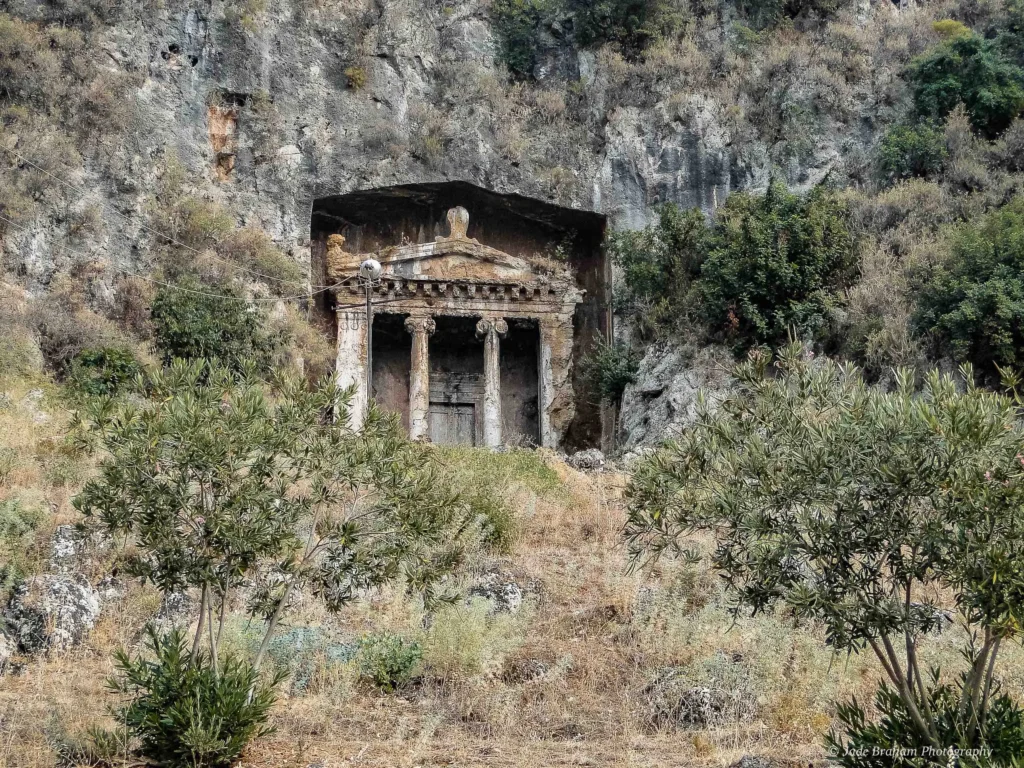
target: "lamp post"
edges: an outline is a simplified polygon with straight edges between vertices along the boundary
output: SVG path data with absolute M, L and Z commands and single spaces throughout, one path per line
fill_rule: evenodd
M 382 271 L 382 265 L 376 260 L 371 258 L 363 261 L 359 268 L 359 275 L 365 287 L 366 306 L 366 401 L 368 408 L 372 395 L 372 327 L 373 323 L 372 294 L 373 286 L 379 281 Z

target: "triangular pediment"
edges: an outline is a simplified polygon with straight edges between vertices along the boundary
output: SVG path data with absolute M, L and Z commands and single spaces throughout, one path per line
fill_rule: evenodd
M 526 284 L 538 281 L 546 282 L 552 279 L 572 281 L 571 272 L 566 264 L 541 256 L 524 257 L 510 254 L 467 237 L 465 223 L 469 218 L 461 208 L 449 213 L 451 232 L 448 237 L 439 237 L 433 242 L 389 247 L 373 254 L 354 254 L 343 251 L 344 239 L 336 236 L 329 239 L 327 258 L 329 276 L 336 280 L 355 275 L 364 259 L 373 258 L 381 263 L 383 277 L 478 282 L 505 282 L 515 284 Z M 465 222 L 459 219 L 460 213 L 466 216 Z

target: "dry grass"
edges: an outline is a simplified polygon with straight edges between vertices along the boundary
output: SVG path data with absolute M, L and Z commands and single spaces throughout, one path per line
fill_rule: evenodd
M 731 621 L 716 579 L 704 571 L 668 562 L 644 572 L 630 572 L 621 539 L 623 475 L 582 475 L 545 452 L 490 453 L 446 448 L 440 458 L 466 481 L 492 485 L 508 498 L 520 516 L 520 532 L 507 556 L 473 552 L 462 577 L 467 584 L 483 569 L 508 573 L 525 588 L 526 600 L 518 615 L 486 618 L 477 606 L 460 605 L 426 623 L 422 604 L 395 590 L 383 591 L 333 617 L 311 600 L 301 604 L 289 623 L 352 641 L 367 632 L 388 629 L 423 643 L 426 651 L 422 680 L 395 695 L 382 695 L 360 681 L 356 663 L 314 658 L 314 671 L 301 691 L 288 685 L 272 715 L 277 734 L 252 746 L 245 759 L 246 766 L 490 766 L 724 766 L 749 753 L 812 761 L 821 758 L 820 736 L 832 723 L 833 701 L 854 694 L 869 698 L 878 674 L 868 658 L 832 658 L 817 631 L 796 629 L 774 616 Z M 27 660 L 18 673 L 0 677 L 0 768 L 53 766 L 55 741 L 95 724 L 111 726 L 105 680 L 112 672 L 111 651 L 138 643 L 140 629 L 158 607 L 159 595 L 135 584 L 123 600 L 108 606 L 86 643 L 68 654 Z M 708 726 L 685 729 L 652 725 L 650 682 L 665 667 L 677 668 L 689 685 L 728 685 L 740 692 L 735 712 Z M 0 437 L 37 463 L 35 422 L 20 409 L 0 411 Z M 54 520 L 67 520 L 66 490 L 47 483 L 44 470 L 26 470 L 4 494 L 35 487 L 47 499 L 61 499 Z M 925 657 L 954 669 L 960 634 L 950 631 L 926 645 Z M 1004 685 L 1013 694 L 1024 692 L 1020 650 L 1011 650 L 1004 660 Z M 242 616 L 232 626 L 229 647 L 249 647 Z M 43 428 L 55 434 L 61 422 L 56 418 Z

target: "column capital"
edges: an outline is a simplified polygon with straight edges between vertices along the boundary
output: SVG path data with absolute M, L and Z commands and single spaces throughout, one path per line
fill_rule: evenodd
M 424 333 L 431 336 L 436 330 L 436 322 L 433 317 L 406 317 L 404 324 L 405 329 L 411 334 Z
M 481 318 L 476 325 L 476 333 L 478 337 L 484 337 L 493 332 L 499 336 L 503 337 L 507 334 L 508 328 L 506 321 L 502 318 Z

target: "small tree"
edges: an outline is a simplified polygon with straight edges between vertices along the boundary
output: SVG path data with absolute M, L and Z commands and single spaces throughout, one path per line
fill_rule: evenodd
M 195 665 L 204 646 L 218 676 L 219 645 L 232 595 L 247 583 L 255 586 L 248 610 L 266 620 L 266 629 L 253 665 L 258 669 L 293 591 L 302 588 L 317 595 L 334 611 L 367 588 L 397 580 L 424 592 L 432 600 L 443 599 L 436 582 L 458 562 L 470 515 L 455 494 L 438 482 L 429 447 L 408 442 L 395 415 L 371 408 L 359 432 L 348 427 L 348 395 L 327 378 L 312 390 L 299 378 L 278 376 L 270 388 L 255 381 L 251 371 L 240 373 L 201 361 L 179 361 L 149 377 L 146 400 L 97 400 L 78 429 L 84 440 L 105 450 L 98 476 L 89 482 L 74 502 L 87 521 L 130 543 L 127 569 L 167 592 L 194 587 L 201 596 L 190 656 Z
M 919 293 L 915 320 L 918 330 L 932 335 L 939 344 L 941 353 L 950 354 L 954 359 L 973 363 L 987 376 L 997 379 L 997 367 L 1020 366 L 1024 361 L 1024 196 L 1019 196 L 1004 207 L 989 214 L 980 221 L 965 226 L 953 235 L 950 256 L 932 272 Z
M 942 120 L 961 102 L 965 105 L 973 127 L 988 138 L 995 138 L 1005 130 L 1024 107 L 1024 71 L 1002 52 L 995 43 L 973 33 L 955 35 L 915 60 L 910 67 L 909 78 L 913 88 L 916 110 L 921 117 Z
M 156 345 L 166 364 L 177 357 L 189 360 L 217 359 L 238 371 L 246 363 L 254 364 L 261 371 L 269 370 L 276 344 L 265 328 L 265 318 L 256 306 L 247 302 L 231 283 L 225 282 L 203 283 L 193 277 L 185 277 L 173 286 L 161 287 L 154 298 L 151 311 Z
M 733 611 L 766 611 L 779 604 L 798 619 L 819 621 L 836 652 L 873 651 L 888 682 L 879 691 L 879 708 L 887 718 L 881 726 L 869 726 L 857 701 L 838 710 L 851 744 L 930 748 L 990 746 L 997 760 L 1018 754 L 1024 743 L 1020 710 L 997 691 L 996 660 L 1001 645 L 1018 636 L 1024 616 L 1024 434 L 1013 399 L 976 389 L 967 370 L 962 392 L 952 377 L 930 374 L 921 393 L 914 394 L 912 375 L 900 371 L 892 393 L 870 388 L 853 367 L 810 361 L 799 345 L 790 345 L 778 359 L 778 375 L 769 375 L 770 356 L 758 352 L 735 369 L 737 392 L 714 409 L 702 400 L 695 423 L 676 440 L 640 465 L 627 491 L 630 502 L 626 533 L 635 559 L 672 551 L 695 559 L 701 554 L 688 544 L 688 535 L 708 531 L 717 542 L 710 559 L 734 599 Z M 919 639 L 943 620 L 940 610 L 928 600 L 936 588 L 949 590 L 970 633 L 966 670 L 954 686 L 940 681 L 938 670 L 923 669 L 918 654 Z M 840 760 L 848 765 L 877 765 L 848 752 Z
M 742 193 L 732 194 L 718 213 L 709 252 L 703 264 L 697 289 L 709 328 L 744 349 L 753 344 L 781 344 L 795 328 L 800 336 L 819 334 L 826 327 L 830 310 L 837 302 L 835 291 L 850 281 L 856 249 L 846 205 L 826 188 L 820 186 L 807 195 L 789 194 L 781 184 L 773 183 L 763 196 Z

